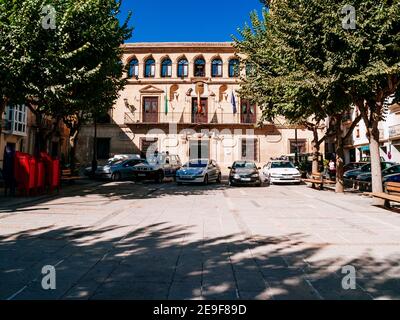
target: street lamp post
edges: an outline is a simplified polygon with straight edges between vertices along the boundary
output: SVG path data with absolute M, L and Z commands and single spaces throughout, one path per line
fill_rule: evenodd
M 295 165 L 297 166 L 299 165 L 298 156 L 298 137 L 297 126 L 295 129 Z

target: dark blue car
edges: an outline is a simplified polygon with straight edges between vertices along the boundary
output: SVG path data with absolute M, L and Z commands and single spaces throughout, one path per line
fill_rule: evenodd
M 400 173 L 398 173 L 394 174 L 388 175 L 383 178 L 383 184 L 387 183 L 388 182 L 395 182 L 400 183 Z

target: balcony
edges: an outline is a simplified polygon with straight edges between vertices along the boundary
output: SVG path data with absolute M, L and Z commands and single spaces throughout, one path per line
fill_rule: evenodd
M 12 135 L 26 136 L 27 126 L 27 110 L 26 106 L 23 105 L 19 106 L 8 106 L 6 109 L 6 116 L 3 123 L 4 127 L 4 133 Z
M 400 138 L 400 125 L 397 125 L 389 127 L 389 139 L 393 139 Z
M 167 123 L 188 124 L 223 124 L 227 125 L 229 124 L 253 126 L 257 124 L 257 117 L 253 114 L 233 114 L 232 112 L 228 113 L 218 112 L 210 113 L 174 112 L 160 112 L 156 113 L 125 113 L 124 118 L 124 124 L 163 124 Z

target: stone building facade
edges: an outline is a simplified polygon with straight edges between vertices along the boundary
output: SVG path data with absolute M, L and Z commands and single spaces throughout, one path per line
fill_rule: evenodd
M 239 96 L 240 78 L 246 70 L 240 71 L 237 54 L 231 43 L 133 43 L 124 45 L 123 63 L 129 66 L 128 83 L 110 113 L 110 119 L 97 125 L 97 156 L 101 160 L 116 154 L 146 153 L 155 150 L 179 155 L 183 162 L 191 158 L 213 158 L 223 167 L 228 167 L 235 160 L 247 159 L 256 161 L 260 165 L 265 164 L 270 158 L 294 153 L 295 143 L 295 130 L 283 123 L 260 123 L 261 109 Z M 91 124 L 82 128 L 79 138 L 77 155 L 81 164 L 90 162 L 92 157 L 94 129 Z M 300 152 L 311 152 L 312 134 L 306 130 L 299 129 L 298 134 L 298 147 Z

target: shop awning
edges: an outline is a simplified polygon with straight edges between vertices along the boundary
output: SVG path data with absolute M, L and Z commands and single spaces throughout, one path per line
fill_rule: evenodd
M 364 151 L 369 151 L 370 149 L 369 145 L 367 145 L 365 146 L 359 147 L 360 151 L 366 152 Z

